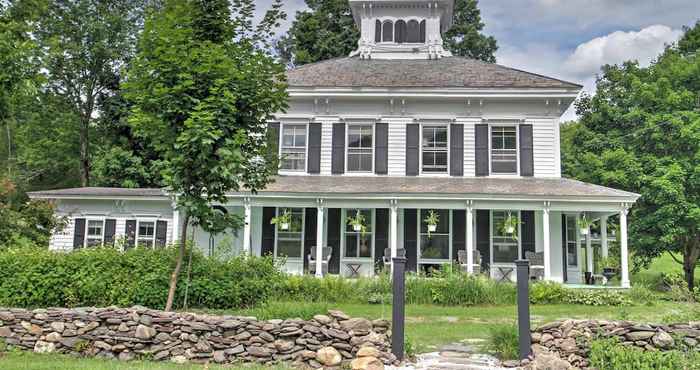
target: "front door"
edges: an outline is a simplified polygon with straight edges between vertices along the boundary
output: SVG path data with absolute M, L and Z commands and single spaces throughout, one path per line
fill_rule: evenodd
M 577 215 L 565 215 L 565 238 L 564 242 L 565 250 L 564 250 L 567 269 L 565 278 L 565 282 L 576 284 L 582 283 L 579 256 L 579 244 L 577 222 Z

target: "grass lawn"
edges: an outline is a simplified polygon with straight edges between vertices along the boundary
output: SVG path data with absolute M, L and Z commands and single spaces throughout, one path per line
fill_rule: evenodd
M 632 284 L 641 283 L 652 285 L 656 284 L 659 281 L 661 273 L 676 273 L 683 274 L 682 265 L 676 262 L 668 253 L 664 253 L 659 257 L 653 260 L 649 267 L 638 272 L 631 276 Z M 700 281 L 700 265 L 695 270 L 696 281 Z M 677 258 L 682 261 L 682 256 L 677 254 Z

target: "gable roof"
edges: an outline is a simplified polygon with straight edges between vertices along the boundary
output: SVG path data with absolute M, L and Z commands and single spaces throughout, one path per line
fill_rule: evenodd
M 405 88 L 541 88 L 564 89 L 581 89 L 582 85 L 553 78 L 464 57 L 445 57 L 437 60 L 417 59 L 376 59 L 364 60 L 358 57 L 344 57 L 308 64 L 287 71 L 288 83 L 290 87 L 321 87 L 330 88 L 351 87 L 390 88 L 394 87 Z

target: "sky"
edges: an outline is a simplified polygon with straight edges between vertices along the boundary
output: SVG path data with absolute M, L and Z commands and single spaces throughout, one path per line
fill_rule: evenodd
M 700 0 L 479 0 L 479 6 L 485 26 L 484 33 L 497 39 L 499 47 L 496 57 L 499 64 L 582 84 L 587 92 L 594 92 L 596 75 L 603 64 L 618 64 L 626 60 L 637 60 L 645 67 L 663 50 L 664 46 L 677 40 L 682 34 L 682 27 L 694 25 L 700 18 Z M 296 12 L 306 8 L 303 0 L 284 0 L 288 18 L 281 32 L 288 28 Z M 262 13 L 273 0 L 257 0 L 258 12 Z M 576 118 L 571 107 L 565 114 L 564 120 Z

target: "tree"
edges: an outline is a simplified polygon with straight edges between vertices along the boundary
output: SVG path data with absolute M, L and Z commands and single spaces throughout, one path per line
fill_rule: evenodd
M 134 104 L 129 122 L 136 135 L 146 140 L 162 159 L 164 181 L 172 194 L 176 194 L 176 205 L 185 214 L 177 259 L 171 278 L 166 310 L 172 309 L 187 238 L 187 227 L 191 222 L 208 230 L 240 227 L 242 221 L 239 217 L 214 211 L 211 204 L 227 202 L 226 192 L 245 190 L 255 191 L 266 185 L 273 170 L 266 162 L 266 122 L 274 113 L 285 110 L 287 97 L 284 68 L 275 62 L 264 47 L 281 17 L 281 1 L 276 1 L 258 26 L 251 25 L 255 7 L 253 0 L 235 0 L 236 13 L 231 14 L 228 0 L 171 0 L 148 16 L 138 46 L 138 54 L 131 65 L 124 85 L 126 97 Z
M 292 65 L 300 65 L 348 55 L 357 48 L 360 34 L 355 25 L 349 5 L 347 0 L 306 0 L 306 4 L 309 10 L 297 12 L 295 20 L 286 34 L 278 40 L 276 47 L 277 55 L 286 63 Z M 481 34 L 484 27 L 478 6 L 478 0 L 456 0 L 453 21 L 453 25 L 444 36 L 445 45 L 454 55 L 467 57 L 482 60 L 488 62 L 495 62 L 494 54 L 498 48 L 495 38 Z
M 145 1 L 133 0 L 107 0 L 103 1 L 81 0 L 66 0 L 64 1 L 50 1 L 39 18 L 36 35 L 37 41 L 45 52 L 41 56 L 42 66 L 46 72 L 49 91 L 63 97 L 70 103 L 71 107 L 79 121 L 78 129 L 81 185 L 88 186 L 90 181 L 90 129 L 100 111 L 98 101 L 100 97 L 114 92 L 110 88 L 119 77 L 119 72 L 133 55 L 136 37 Z
M 642 197 L 631 210 L 630 245 L 634 248 L 636 261 L 646 265 L 656 256 L 668 252 L 682 265 L 689 289 L 694 288 L 694 270 L 700 258 L 700 59 L 696 52 L 700 47 L 700 21 L 693 29 L 686 29 L 684 37 L 675 45 L 669 46 L 659 58 L 647 68 L 641 68 L 637 62 L 627 62 L 620 65 L 602 67 L 595 96 L 585 96 L 576 103 L 581 123 L 566 126 L 562 136 L 570 138 L 562 147 L 565 174 L 579 179 L 640 193 Z M 675 253 L 682 255 L 682 260 L 677 259 Z

